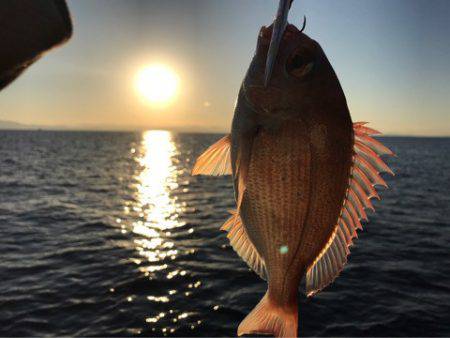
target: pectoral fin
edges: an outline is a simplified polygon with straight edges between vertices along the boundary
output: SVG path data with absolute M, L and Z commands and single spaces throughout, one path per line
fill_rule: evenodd
M 231 138 L 229 134 L 215 143 L 206 150 L 197 160 L 192 171 L 192 175 L 209 175 L 213 176 L 230 175 L 232 174 L 231 160 L 230 156 Z
M 342 270 L 347 261 L 347 257 L 350 253 L 349 248 L 353 242 L 353 238 L 357 237 L 357 229 L 362 229 L 361 220 L 367 220 L 367 215 L 364 209 L 373 209 L 370 198 L 379 198 L 374 185 L 386 185 L 379 172 L 393 173 L 381 159 L 379 155 L 393 155 L 392 151 L 370 136 L 381 133 L 365 126 L 366 123 L 360 122 L 353 125 L 355 138 L 353 163 L 346 196 L 334 231 L 328 242 L 308 270 L 306 277 L 306 287 L 308 296 L 312 296 L 334 281 Z
M 233 215 L 222 225 L 221 230 L 228 232 L 227 237 L 229 238 L 230 244 L 240 257 L 247 263 L 249 267 L 257 273 L 262 279 L 266 279 L 266 270 L 264 261 L 257 251 L 256 248 L 250 240 L 242 223 L 242 221 L 236 210 L 229 212 Z

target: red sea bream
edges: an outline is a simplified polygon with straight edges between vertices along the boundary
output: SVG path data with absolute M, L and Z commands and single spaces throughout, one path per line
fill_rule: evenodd
M 293 337 L 297 335 L 298 323 L 298 290 L 300 282 L 306 278 L 306 294 L 311 297 L 332 282 L 344 267 L 352 243 L 363 220 L 367 220 L 366 209 L 373 209 L 371 198 L 378 198 L 375 185 L 386 185 L 379 172 L 391 172 L 379 156 L 393 153 L 370 135 L 379 133 L 360 122 L 352 123 L 345 96 L 334 71 L 320 45 L 293 25 L 287 25 L 281 34 L 278 51 L 267 81 L 267 67 L 269 50 L 276 28 L 276 22 L 275 27 L 261 28 L 256 52 L 240 90 L 230 134 L 221 139 L 200 156 L 193 170 L 194 175 L 233 175 L 237 208 L 221 228 L 227 232 L 232 247 L 251 268 L 268 283 L 268 290 L 260 302 L 238 327 L 238 334 L 272 334 L 278 337 Z

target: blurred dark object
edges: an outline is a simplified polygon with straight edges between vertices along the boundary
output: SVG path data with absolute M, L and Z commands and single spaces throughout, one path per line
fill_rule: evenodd
M 68 40 L 72 34 L 72 24 L 68 8 L 65 0 L 0 0 L 0 89 L 4 88 L 16 78 L 29 66 L 34 62 L 46 51 Z

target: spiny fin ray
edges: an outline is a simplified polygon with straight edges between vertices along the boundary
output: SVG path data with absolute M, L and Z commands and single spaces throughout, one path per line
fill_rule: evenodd
M 220 229 L 228 232 L 227 237 L 229 238 L 230 244 L 240 257 L 247 263 L 249 267 L 257 273 L 262 279 L 266 280 L 266 270 L 264 261 L 257 251 L 256 247 L 254 245 L 249 238 L 243 225 L 240 217 L 236 210 L 230 211 L 232 215 L 223 225 Z
M 306 280 L 306 290 L 308 296 L 312 296 L 333 282 L 342 270 L 347 261 L 348 256 L 350 252 L 349 248 L 353 243 L 353 239 L 358 236 L 356 230 L 361 228 L 360 220 L 367 220 L 365 209 L 374 209 L 370 199 L 379 197 L 375 189 L 375 185 L 386 185 L 379 172 L 386 172 L 393 175 L 393 171 L 381 160 L 380 155 L 395 155 L 392 151 L 370 136 L 381 133 L 366 126 L 366 122 L 357 122 L 352 125 L 354 129 L 354 151 L 353 162 L 346 195 L 335 229 L 329 240 L 307 271 Z
M 215 143 L 206 150 L 203 154 L 199 156 L 196 162 L 192 171 L 192 175 L 208 175 L 212 176 L 231 175 L 232 173 L 230 150 L 231 148 L 231 139 L 229 134 Z

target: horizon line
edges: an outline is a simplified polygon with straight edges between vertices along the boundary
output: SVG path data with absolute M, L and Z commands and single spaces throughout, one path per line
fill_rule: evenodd
M 54 127 L 56 128 L 48 127 L 11 128 L 0 127 L 0 131 L 24 131 L 37 132 L 71 132 L 114 133 L 131 133 L 151 131 L 165 131 L 173 133 L 190 134 L 226 134 L 230 131 L 207 130 L 198 131 L 200 130 L 191 130 L 180 128 L 161 128 L 157 127 L 147 128 L 126 128 L 120 129 L 110 128 L 112 129 L 104 128 L 105 129 L 67 127 Z M 382 134 L 373 136 L 378 137 L 399 137 L 422 138 L 450 138 L 450 135 L 443 135 L 409 134 Z

